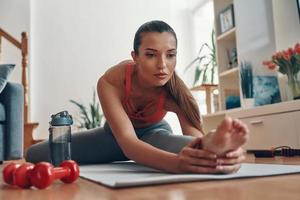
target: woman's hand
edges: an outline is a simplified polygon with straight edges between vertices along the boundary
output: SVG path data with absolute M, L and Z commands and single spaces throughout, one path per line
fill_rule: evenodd
M 218 157 L 217 160 L 217 164 L 218 164 L 217 168 L 220 174 L 221 173 L 232 173 L 236 172 L 240 169 L 241 165 L 241 162 L 245 160 L 244 151 L 242 148 L 238 148 L 238 149 L 227 153 L 222 157 Z
M 195 139 L 181 150 L 178 155 L 178 164 L 175 171 L 178 173 L 217 173 L 219 172 L 217 168 L 217 158 L 216 154 L 213 153 L 205 150 L 199 149 L 196 148 L 197 144 L 201 144 L 201 138 L 195 138 Z M 229 160 L 225 160 L 228 161 L 229 163 Z
M 196 138 L 190 143 L 182 149 L 178 155 L 179 162 L 178 163 L 176 173 L 197 173 L 208 174 L 225 173 L 223 174 L 233 173 L 239 170 L 242 162 L 245 158 L 244 156 L 244 152 L 242 148 L 229 152 L 222 157 L 218 157 L 215 153 L 208 151 L 196 148 L 198 144 L 201 144 L 201 138 Z

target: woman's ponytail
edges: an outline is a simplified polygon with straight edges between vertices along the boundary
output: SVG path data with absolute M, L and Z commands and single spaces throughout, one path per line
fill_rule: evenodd
M 190 122 L 192 125 L 203 133 L 202 128 L 201 119 L 199 109 L 196 101 L 187 87 L 184 83 L 178 76 L 175 72 L 174 72 L 170 80 L 166 83 L 165 87 L 168 92 L 182 110 L 185 116 Z

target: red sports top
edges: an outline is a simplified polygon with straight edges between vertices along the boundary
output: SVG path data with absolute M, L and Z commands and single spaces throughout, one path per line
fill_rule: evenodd
M 132 121 L 139 121 L 151 123 L 156 123 L 162 120 L 166 114 L 166 112 L 163 108 L 166 96 L 166 95 L 163 89 L 162 92 L 161 92 L 157 101 L 153 101 L 149 103 L 141 110 L 137 110 L 134 106 L 132 102 L 129 97 L 130 97 L 132 81 L 133 66 L 134 65 L 130 64 L 126 66 L 125 83 L 125 97 L 122 102 L 125 110 L 127 114 Z M 148 115 L 146 116 L 143 114 L 148 113 L 147 111 L 148 109 L 152 107 L 152 106 L 156 106 L 156 110 L 152 115 Z

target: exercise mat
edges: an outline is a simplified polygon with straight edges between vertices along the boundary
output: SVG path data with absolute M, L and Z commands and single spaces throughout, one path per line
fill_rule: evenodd
M 201 181 L 210 180 L 221 180 L 241 178 L 271 176 L 289 174 L 296 173 L 300 173 L 300 165 L 290 165 L 268 164 L 257 164 L 243 163 L 240 169 L 237 173 L 229 174 L 213 174 L 215 175 L 207 174 L 172 174 L 163 172 L 150 168 L 128 161 L 130 162 L 120 162 L 107 164 L 89 165 L 84 165 L 80 166 L 80 175 L 82 178 L 90 180 L 113 188 L 117 188 L 161 184 L 183 182 Z

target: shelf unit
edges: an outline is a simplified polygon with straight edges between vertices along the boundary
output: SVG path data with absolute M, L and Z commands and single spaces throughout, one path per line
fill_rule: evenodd
M 288 101 L 279 103 L 276 104 L 276 110 L 273 104 L 246 109 L 237 108 L 210 114 L 203 116 L 203 129 L 205 133 L 207 133 L 212 130 L 215 129 L 224 118 L 225 116 L 229 116 L 233 118 L 238 118 L 248 126 L 250 133 L 249 141 L 244 145 L 244 149 L 250 150 L 257 149 L 269 149 L 272 147 L 287 145 L 293 148 L 300 148 L 300 126 L 298 122 L 300 115 L 300 100 L 296 100 L 292 101 Z
M 203 129 L 206 133 L 216 128 L 225 116 L 239 119 L 247 125 L 250 131 L 250 138 L 248 142 L 245 146 L 245 149 L 269 149 L 276 146 L 287 145 L 296 148 L 300 148 L 300 127 L 298 121 L 300 114 L 300 100 L 292 100 L 288 98 L 282 98 L 282 102 L 277 103 L 251 107 L 247 107 L 243 98 L 240 83 L 240 65 L 243 61 L 251 63 L 254 76 L 259 76 L 263 77 L 277 75 L 272 73 L 262 65 L 262 61 L 270 58 L 273 53 L 299 42 L 299 31 L 292 29 L 294 26 L 299 27 L 298 15 L 291 17 L 290 13 L 294 12 L 296 1 L 287 1 L 253 0 L 249 1 L 239 0 L 213 0 L 214 4 L 216 39 L 216 45 L 217 61 L 219 69 L 219 111 L 214 113 L 208 114 L 203 116 Z M 222 34 L 220 30 L 220 20 L 219 15 L 231 5 L 233 5 L 235 26 Z M 264 83 L 261 82 L 254 84 L 254 93 L 258 91 L 256 98 L 264 98 L 272 94 L 264 91 L 269 90 L 267 81 Z M 231 95 L 235 95 L 240 98 L 241 106 L 233 109 L 226 109 L 226 98 Z M 236 48 L 237 54 L 237 68 L 232 68 L 228 67 L 229 60 L 228 51 L 231 48 Z M 280 86 L 281 78 L 279 81 L 280 93 L 285 92 L 287 86 L 284 80 Z M 285 23 L 288 19 L 289 23 Z
M 217 61 L 219 69 L 219 105 L 221 111 L 226 109 L 226 100 L 228 96 L 237 96 L 240 100 L 240 83 L 238 63 L 234 67 L 230 65 L 230 53 L 234 47 L 236 49 L 238 54 L 236 35 L 237 28 L 233 27 L 225 32 L 221 34 L 220 23 L 220 19 L 219 15 L 225 9 L 234 4 L 233 0 L 214 0 L 215 25 L 216 33 L 216 47 Z M 234 5 L 233 7 L 233 13 L 234 11 Z

